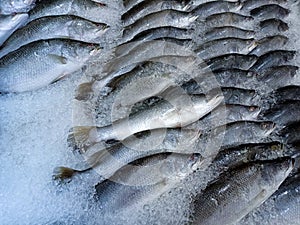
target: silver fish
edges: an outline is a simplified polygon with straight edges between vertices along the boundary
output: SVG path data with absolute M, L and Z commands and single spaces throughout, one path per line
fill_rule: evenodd
M 265 202 L 260 207 L 255 210 L 242 220 L 240 224 L 253 224 L 253 218 L 258 218 L 262 221 L 263 220 L 265 224 L 280 225 L 284 224 L 295 225 L 300 225 L 300 215 L 299 211 L 300 199 L 300 178 L 298 173 L 292 177 L 287 179 L 280 187 L 278 191 L 277 191 Z
M 177 95 L 176 99 L 168 98 L 169 102 L 165 101 L 161 101 L 149 108 L 136 113 L 131 117 L 117 120 L 110 125 L 102 127 L 74 127 L 70 135 L 74 136 L 78 146 L 84 146 L 103 141 L 112 140 L 123 140 L 131 135 L 142 131 L 163 128 L 173 128 L 185 126 L 194 122 L 204 116 L 223 102 L 223 97 L 218 95 L 209 100 L 208 100 L 203 96 L 191 96 L 183 95 L 181 96 Z
M 267 53 L 267 52 L 275 50 L 288 50 L 286 46 L 285 45 L 287 44 L 288 40 L 289 39 L 285 36 L 281 35 L 277 35 L 275 36 L 270 36 L 257 41 L 257 45 L 256 48 L 251 51 L 250 54 L 254 54 L 255 55 L 260 56 Z
M 164 10 L 170 9 L 180 11 L 185 11 L 186 9 L 185 5 L 182 1 L 166 0 L 154 0 L 150 1 L 143 1 L 135 5 L 130 9 L 123 14 L 121 18 L 123 21 L 123 25 L 127 26 L 131 24 L 140 18 L 153 13 Z
M 0 15 L 10 15 L 18 13 L 25 13 L 29 11 L 30 9 L 34 7 L 35 0 L 1 0 L 0 3 Z
M 209 41 L 197 47 L 195 50 L 198 56 L 206 60 L 210 58 L 217 57 L 226 54 L 236 53 L 241 54 L 245 54 L 245 55 L 251 52 L 257 45 L 256 41 L 253 39 L 248 39 L 226 38 L 221 38 L 223 39 L 212 40 L 214 41 Z
M 300 87 L 297 85 L 289 85 L 280 88 L 274 91 L 274 96 L 276 100 L 276 102 L 281 103 L 285 102 L 286 101 L 300 101 Z
M 191 14 L 186 13 L 178 11 L 168 10 L 164 10 L 156 13 L 153 13 L 143 17 L 132 24 L 124 28 L 123 37 L 124 41 L 126 42 L 130 40 L 135 36 L 140 33 L 146 30 L 155 28 L 160 27 L 170 26 L 178 28 L 188 28 L 197 18 L 198 17 Z
M 55 40 L 34 42 L 19 49 L 3 57 L 0 62 L 0 92 L 21 92 L 33 90 L 43 87 L 65 76 L 82 68 L 87 60 L 94 54 L 100 51 L 97 45 L 92 45 L 80 42 L 67 40 Z M 34 66 L 29 64 L 34 62 Z
M 28 18 L 28 14 L 24 14 L 18 14 L 11 16 L 0 16 L 0 47 L 7 39 L 12 33 L 20 27 L 25 24 Z
M 90 0 L 72 0 L 68 1 L 60 0 L 52 0 L 50 1 L 44 0 L 38 3 L 37 3 L 35 8 L 29 12 L 30 17 L 28 23 L 39 18 L 47 16 L 73 15 L 81 17 L 97 23 L 104 23 L 109 25 L 113 25 L 118 19 L 118 14 L 119 14 L 116 10 L 111 8 L 104 4 L 95 2 Z
M 260 33 L 264 35 L 268 34 L 268 36 L 274 35 L 278 35 L 283 33 L 289 30 L 289 25 L 285 22 L 280 19 L 272 18 L 274 19 L 269 19 L 261 21 L 259 25 L 260 25 Z
M 102 206 L 101 208 L 109 213 L 113 210 L 125 210 L 132 209 L 132 207 L 140 207 L 160 197 L 164 193 L 175 187 L 182 180 L 198 168 L 199 160 L 197 154 L 190 155 L 176 154 L 174 153 L 169 155 L 165 154 L 159 154 L 140 160 L 122 168 L 110 179 L 100 183 L 96 187 L 97 199 Z
M 211 184 L 201 193 L 196 196 L 192 204 L 194 208 L 193 219 L 193 224 L 210 225 L 219 224 L 221 220 L 224 225 L 234 224 L 240 220 L 254 209 L 260 205 L 274 193 L 289 174 L 293 167 L 293 161 L 289 158 L 285 158 L 278 161 L 256 163 L 252 163 L 230 171 L 224 174 L 216 181 Z
M 74 16 L 52 16 L 50 17 L 45 17 L 35 20 L 31 22 L 21 29 L 15 32 L 4 44 L 0 50 L 0 57 L 2 57 L 8 53 L 13 51 L 23 46 L 32 42 L 40 40 L 55 39 L 55 38 L 76 40 L 91 43 L 99 43 L 100 37 L 104 34 L 108 27 L 104 24 L 97 24 L 81 18 Z
M 181 154 L 197 153 L 198 149 L 197 150 L 196 142 L 201 133 L 197 130 L 187 129 L 173 129 L 163 130 L 157 129 L 159 130 L 151 130 L 152 137 L 145 137 L 144 133 L 139 134 L 139 138 L 132 136 L 121 142 L 108 144 L 102 143 L 97 143 L 87 148 L 80 148 L 82 154 L 89 166 L 88 168 L 80 171 L 69 168 L 63 167 L 55 173 L 55 177 L 62 178 L 68 178 L 71 176 L 65 176 L 66 172 L 64 171 L 74 171 L 74 173 L 83 173 L 90 169 L 94 170 L 103 177 L 108 179 L 118 170 L 122 167 L 138 159 L 161 153 L 183 153 Z M 72 139 L 68 141 L 72 141 Z
M 255 19 L 263 20 L 276 18 L 280 19 L 284 18 L 288 16 L 290 12 L 291 11 L 277 4 L 267 4 L 269 5 L 264 5 L 254 9 L 250 11 L 251 16 L 255 17 Z
M 222 27 L 219 27 L 213 28 L 207 31 L 206 32 L 203 36 L 203 37 L 205 40 L 206 41 L 211 41 L 216 39 L 225 38 L 235 38 L 246 39 L 250 39 L 254 38 L 255 34 L 256 33 L 252 30 L 246 30 L 242 29 L 232 26 L 226 26 Z
M 241 3 L 243 4 L 243 8 L 242 9 L 246 11 L 250 11 L 251 10 L 262 6 L 265 5 L 271 4 L 284 5 L 287 3 L 287 0 L 262 0 L 258 1 L 254 0 L 242 0 Z

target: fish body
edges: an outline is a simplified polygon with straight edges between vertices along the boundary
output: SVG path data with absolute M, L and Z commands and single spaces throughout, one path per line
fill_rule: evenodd
M 10 35 L 20 27 L 25 24 L 28 18 L 28 14 L 22 13 L 24 14 L 19 14 L 7 16 L 0 16 L 0 46 L 5 42 Z
M 142 17 L 143 17 L 149 14 L 164 10 L 169 10 L 185 11 L 185 5 L 183 1 L 165 0 L 153 0 L 151 1 L 143 1 L 135 5 L 130 9 L 123 14 L 121 18 L 123 21 L 123 25 L 127 26 L 131 24 Z
M 96 187 L 96 195 L 97 199 L 104 209 L 108 210 L 108 212 L 112 212 L 112 209 L 119 211 L 120 210 L 128 210 L 133 208 L 131 207 L 140 207 L 160 197 L 164 193 L 175 187 L 183 179 L 197 169 L 198 165 L 198 158 L 196 154 L 190 155 L 176 154 L 159 154 L 141 159 L 121 169 L 110 179 L 100 183 Z
M 280 19 L 284 18 L 288 16 L 290 12 L 291 11 L 277 4 L 267 4 L 269 5 L 264 5 L 251 10 L 250 15 L 260 20 L 264 20 L 276 18 Z
M 99 47 L 88 44 L 75 41 L 65 40 L 51 40 L 47 41 L 34 42 L 19 49 L 3 57 L 0 63 L 0 92 L 21 92 L 34 90 L 45 86 L 53 82 L 66 75 L 79 70 L 92 55 L 99 51 Z M 34 66 L 30 66 L 30 63 L 34 63 Z
M 289 39 L 285 36 L 281 35 L 275 35 L 277 36 L 272 36 L 266 37 L 258 41 L 257 40 L 257 45 L 250 53 L 259 56 L 260 56 L 267 53 L 268 52 L 278 50 L 287 50 L 285 45 L 287 44 L 288 40 Z
M 204 37 L 206 41 L 210 41 L 223 38 L 231 38 L 246 39 L 250 39 L 254 38 L 255 34 L 256 33 L 252 30 L 247 30 L 241 29 L 237 27 L 233 26 L 226 26 L 222 27 L 218 27 L 210 29 L 203 35 L 203 39 Z
M 12 15 L 18 13 L 25 13 L 29 11 L 30 9 L 34 7 L 35 0 L 2 0 L 0 3 L 0 15 Z
M 110 8 L 107 6 L 97 2 L 89 0 L 72 0 L 68 1 L 60 0 L 52 0 L 50 1 L 44 0 L 38 3 L 37 3 L 34 9 L 30 11 L 29 16 L 29 22 L 37 19 L 43 17 L 50 16 L 71 15 L 81 17 L 94 22 L 100 23 L 104 23 L 110 25 L 114 25 L 113 21 L 117 21 L 118 14 L 115 10 Z
M 159 12 L 149 14 L 139 19 L 135 22 L 132 24 L 124 28 L 123 37 L 126 41 L 128 41 L 138 34 L 146 30 L 160 27 L 164 27 L 169 26 L 179 28 L 187 28 L 195 21 L 197 17 L 192 15 L 193 14 L 185 13 L 180 11 L 168 10 L 164 10 Z
M 0 57 L 2 57 L 8 53 L 13 51 L 27 44 L 40 40 L 55 39 L 55 38 L 76 40 L 85 42 L 90 43 L 99 43 L 99 39 L 106 30 L 106 26 L 103 24 L 97 24 L 75 16 L 53 16 L 49 17 L 44 17 L 33 21 L 17 31 L 5 42 L 0 51 Z
M 245 54 L 245 55 L 251 52 L 256 46 L 257 45 L 254 39 L 248 39 L 226 38 L 222 38 L 224 39 L 219 39 L 207 42 L 199 46 L 195 51 L 199 57 L 203 58 L 205 60 L 211 58 L 220 56 L 224 54 L 236 53 L 239 54 Z
M 248 11 L 252 10 L 256 8 L 262 7 L 266 5 L 272 4 L 281 5 L 285 5 L 287 2 L 287 0 L 263 0 L 259 1 L 253 0 L 242 0 L 243 7 L 242 9 L 246 11 Z
M 264 20 L 259 23 L 260 29 L 260 33 L 264 35 L 266 35 L 267 33 L 268 36 L 281 34 L 285 32 L 289 29 L 289 25 L 285 22 L 280 19 L 272 18 L 274 19 L 270 19 Z
M 300 87 L 295 85 L 287 85 L 289 86 L 282 87 L 276 90 L 275 91 L 274 95 L 276 99 L 276 102 L 280 102 L 283 103 L 287 101 L 300 101 Z
M 235 224 L 251 211 L 260 205 L 274 193 L 289 174 L 293 167 L 293 161 L 289 158 L 285 158 L 278 161 L 255 163 L 247 164 L 241 167 L 229 171 L 220 176 L 216 181 L 212 183 L 201 193 L 196 196 L 192 204 L 194 207 L 193 220 L 193 224 L 210 225 L 219 224 L 221 220 L 223 225 Z

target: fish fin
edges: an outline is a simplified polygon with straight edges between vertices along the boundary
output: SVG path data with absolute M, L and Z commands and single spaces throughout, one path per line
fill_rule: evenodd
M 67 64 L 67 58 L 59 55 L 53 54 L 49 54 L 47 55 L 55 61 L 61 64 Z
M 56 167 L 53 172 L 53 179 L 56 180 L 58 179 L 63 180 L 69 178 L 71 178 L 77 171 L 71 168 L 65 167 Z
M 90 126 L 79 126 L 71 129 L 70 128 L 69 134 L 67 140 L 69 144 L 69 146 L 74 146 L 74 148 L 77 148 L 84 152 L 85 152 L 85 149 L 92 144 L 93 144 L 89 139 L 89 134 L 92 129 L 96 127 Z
M 80 84 L 77 89 L 76 92 L 75 99 L 81 101 L 86 101 L 92 98 L 93 94 L 92 86 L 94 82 L 92 81 L 93 82 L 84 83 Z

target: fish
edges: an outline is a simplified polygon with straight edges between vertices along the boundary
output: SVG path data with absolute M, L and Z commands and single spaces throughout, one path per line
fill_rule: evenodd
M 277 100 L 274 100 L 278 103 L 282 103 L 291 101 L 297 103 L 295 102 L 300 101 L 300 87 L 295 85 L 288 85 L 290 86 L 285 86 L 278 89 L 274 91 L 274 98 Z
M 159 129 L 150 131 L 152 136 L 146 136 L 147 132 L 143 132 L 127 138 L 123 141 L 110 144 L 101 143 L 97 143 L 86 148 L 81 148 L 80 151 L 85 160 L 89 166 L 83 170 L 78 170 L 66 167 L 59 167 L 59 170 L 56 169 L 55 177 L 62 179 L 69 178 L 72 170 L 76 173 L 84 173 L 90 169 L 94 170 L 103 177 L 108 179 L 117 171 L 122 167 L 136 160 L 156 154 L 167 153 L 180 153 L 182 154 L 197 153 L 198 149 L 196 143 L 197 140 L 201 134 L 201 131 L 196 129 L 186 129 L 168 129 L 167 130 Z M 73 139 L 68 141 L 74 141 Z
M 288 16 L 290 12 L 291 11 L 277 4 L 267 4 L 269 5 L 264 5 L 251 10 L 249 14 L 257 19 L 262 20 L 277 18 L 280 19 L 284 18 Z
M 203 19 L 215 14 L 232 12 L 235 13 L 241 13 L 240 10 L 242 6 L 239 2 L 225 1 L 209 1 L 192 8 L 193 7 L 189 7 L 189 11 Z
M 253 217 L 258 218 L 265 221 L 266 224 L 270 224 L 279 225 L 287 223 L 290 225 L 300 225 L 299 203 L 300 205 L 300 185 L 299 174 L 296 174 L 292 177 L 288 178 L 270 198 L 259 207 L 241 221 L 241 224 L 249 224 L 249 223 Z
M 259 57 L 259 58 L 255 64 L 251 67 L 251 70 L 256 72 L 259 73 L 263 70 L 269 68 L 269 67 L 280 66 L 284 65 L 293 59 L 296 53 L 296 51 L 288 50 L 274 50 L 276 51 L 271 51 L 266 53 Z
M 180 1 L 160 0 L 155 0 L 151 1 L 143 1 L 135 5 L 127 11 L 121 16 L 121 20 L 123 21 L 123 26 L 127 26 L 133 23 L 137 20 L 149 14 L 150 14 L 164 10 L 168 10 L 185 11 L 187 10 L 184 1 Z
M 226 70 L 219 69 L 221 70 L 217 70 L 213 71 L 212 75 L 212 79 L 216 79 L 216 80 L 221 88 L 225 88 L 224 90 L 226 90 L 226 88 L 233 88 L 244 89 L 252 90 L 256 89 L 259 82 L 256 77 L 257 76 L 254 72 L 250 71 L 243 70 L 237 69 L 224 69 Z M 181 87 L 189 93 L 206 93 L 200 87 L 197 82 L 191 79 L 183 84 Z M 205 79 L 209 80 L 211 78 L 207 77 Z
M 54 39 L 52 40 L 34 42 L 23 47 L 3 57 L 0 62 L 0 92 L 4 93 L 13 92 L 24 92 L 38 89 L 48 85 L 60 79 L 65 76 L 82 68 L 87 60 L 93 55 L 100 51 L 100 47 L 96 45 L 93 45 L 76 41 Z M 34 62 L 34 66 L 30 66 L 30 62 Z
M 219 135 L 224 136 L 222 145 L 222 149 L 230 148 L 244 144 L 256 144 L 267 141 L 273 141 L 271 137 L 270 137 L 272 133 L 275 129 L 276 128 L 276 124 L 272 122 L 266 121 L 262 122 L 250 121 L 239 121 L 230 124 L 224 125 L 226 127 L 225 136 L 221 133 L 216 133 L 216 137 L 221 136 Z
M 274 36 L 270 36 L 260 39 L 262 40 L 257 41 L 257 46 L 249 53 L 259 56 L 261 56 L 271 51 L 280 50 L 288 50 L 286 47 L 287 41 L 288 43 L 288 38 L 285 36 L 281 35 L 278 35 Z
M 211 2 L 215 2 L 214 0 L 195 0 L 191 1 L 187 1 L 187 7 L 190 11 L 191 10 L 197 7 L 202 5 L 203 4 L 207 4 Z M 223 0 L 226 2 L 234 3 L 238 3 L 240 1 L 238 0 Z M 217 2 L 219 1 L 215 1 Z
M 263 7 L 265 5 L 273 4 L 280 5 L 285 5 L 287 2 L 287 0 L 263 0 L 259 1 L 253 0 L 242 0 L 241 2 L 243 5 L 243 10 L 250 11 L 256 8 Z
M 215 109 L 209 114 L 204 117 L 200 120 L 192 124 L 187 126 L 186 128 L 196 128 L 204 131 L 207 130 L 212 129 L 219 126 L 225 126 L 226 124 L 230 124 L 235 122 L 246 121 L 258 121 L 258 116 L 261 111 L 260 107 L 256 106 L 234 105 L 230 104 L 226 104 L 218 107 Z
M 169 26 L 179 28 L 188 28 L 197 18 L 198 17 L 191 14 L 179 11 L 171 10 L 165 10 L 158 12 L 150 14 L 149 14 L 139 19 L 131 25 L 124 27 L 123 36 L 123 38 L 124 42 L 128 42 L 129 40 L 133 39 L 133 37 L 142 32 L 146 30 L 155 28 L 160 27 L 164 27 Z
M 24 13 L 23 14 L 19 14 L 7 16 L 0 16 L 0 46 L 5 42 L 10 35 L 20 27 L 25 24 L 27 19 L 28 19 L 28 14 Z
M 275 106 L 267 110 L 260 115 L 260 117 L 274 122 L 278 125 L 283 126 L 283 127 L 291 124 L 295 122 L 300 121 L 300 116 L 298 112 L 299 112 L 300 108 L 300 101 L 297 100 L 295 101 L 290 100 L 282 103 L 278 103 L 274 105 Z
M 209 28 L 220 27 L 229 26 L 233 26 L 241 29 L 248 30 L 252 30 L 255 25 L 254 17 L 242 15 L 237 13 L 229 12 L 223 12 L 225 13 L 220 13 L 209 16 L 206 18 L 202 25 L 208 29 Z
M 119 13 L 114 9 L 109 7 L 105 4 L 97 2 L 90 0 L 74 0 L 70 1 L 60 0 L 53 0 L 49 1 L 45 0 L 41 0 L 43 1 L 37 3 L 35 7 L 29 13 L 29 22 L 44 17 L 48 16 L 52 16 L 71 15 L 81 17 L 88 20 L 98 23 L 104 23 L 108 25 L 114 25 L 114 22 L 118 20 Z
M 275 160 L 279 158 L 286 157 L 290 157 L 293 153 L 280 142 L 268 142 L 270 143 L 246 144 L 235 147 L 226 149 L 222 149 L 215 158 L 212 163 L 212 165 L 219 173 L 224 172 L 231 168 L 235 168 L 250 163 L 258 161 Z
M 233 88 L 221 88 L 222 92 L 224 96 L 224 100 L 226 104 L 237 104 L 251 106 L 257 106 L 261 104 L 261 97 L 255 89 L 251 90 L 247 89 Z
M 224 173 L 216 180 L 209 184 L 205 190 L 194 197 L 190 207 L 193 207 L 193 212 L 191 216 L 191 224 L 199 224 L 212 225 L 219 224 L 220 220 L 224 225 L 234 224 L 241 220 L 245 216 L 254 209 L 259 206 L 264 202 L 279 188 L 280 184 L 284 181 L 291 171 L 294 165 L 293 160 L 289 158 L 284 158 L 280 160 L 266 161 L 250 163 L 237 168 L 234 168 Z
M 15 32 L 4 44 L 0 50 L 0 58 L 7 54 L 25 45 L 35 41 L 59 38 L 60 39 L 68 39 L 86 42 L 89 43 L 99 43 L 99 39 L 108 29 L 107 25 L 103 24 L 97 24 L 81 18 L 76 16 L 65 16 L 56 16 L 44 17 L 33 21 L 28 24 L 24 27 Z
M 215 57 L 207 60 L 206 63 L 213 73 L 216 70 L 237 69 L 244 70 L 248 70 L 255 65 L 258 59 L 258 57 L 250 54 L 246 55 L 234 53 L 235 54 L 228 54 L 221 56 Z
M 284 143 L 291 144 L 300 142 L 300 121 L 298 121 L 286 126 L 278 132 L 280 137 L 283 139 Z
M 27 13 L 28 11 L 34 7 L 35 0 L 2 0 L 0 3 L 0 15 L 13 15 L 17 13 Z
M 272 91 L 290 84 L 290 81 L 293 79 L 297 72 L 299 68 L 297 66 L 291 65 L 283 65 L 279 66 L 272 66 L 264 69 L 259 72 L 257 78 L 260 82 L 264 82 L 266 84 L 271 84 L 270 87 Z
M 191 33 L 189 29 L 179 28 L 168 26 L 166 27 L 160 27 L 156 28 L 148 29 L 140 33 L 133 37 L 130 41 L 143 41 L 156 40 L 162 38 L 169 37 L 167 38 L 172 38 L 180 40 L 190 40 L 191 38 Z M 125 43 L 128 44 L 128 42 Z
M 226 38 L 221 38 L 223 39 L 212 40 L 214 41 L 209 41 L 203 44 L 202 44 L 195 49 L 195 53 L 200 57 L 206 60 L 210 58 L 221 56 L 225 54 L 237 53 L 238 54 L 245 54 L 245 55 L 251 52 L 257 45 L 256 41 L 253 39 L 248 39 Z
M 269 19 L 261 21 L 260 20 L 259 27 L 259 32 L 264 35 L 266 35 L 267 34 L 269 36 L 274 35 L 281 34 L 289 30 L 289 25 L 285 22 L 280 19 L 274 18 L 273 19 Z
M 255 31 L 253 30 L 247 30 L 241 29 L 237 27 L 231 26 L 226 26 L 222 27 L 218 27 L 212 28 L 205 32 L 206 33 L 202 36 L 205 40 L 206 41 L 210 41 L 223 38 L 230 38 L 247 39 L 251 39 L 255 37 Z
M 69 135 L 74 137 L 78 146 L 84 146 L 103 141 L 114 140 L 123 140 L 131 135 L 142 131 L 163 128 L 171 128 L 182 127 L 192 123 L 198 120 L 223 102 L 223 96 L 217 95 L 207 100 L 205 96 L 171 95 L 176 92 L 170 92 L 169 96 L 163 97 L 169 101 L 161 101 L 147 109 L 147 108 L 134 114 L 131 118 L 125 118 L 114 121 L 111 125 L 100 127 L 78 126 L 73 128 Z M 176 96 L 176 98 L 172 100 L 172 96 Z
M 185 178 L 191 174 L 198 168 L 199 158 L 197 154 L 174 154 L 159 154 L 142 159 L 122 168 L 112 177 L 96 185 L 96 200 L 101 204 L 101 208 L 109 213 L 115 211 L 128 210 L 141 207 L 146 204 L 148 204 L 157 199 L 163 194 L 175 187 Z

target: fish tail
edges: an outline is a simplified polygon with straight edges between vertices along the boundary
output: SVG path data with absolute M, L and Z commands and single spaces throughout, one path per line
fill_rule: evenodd
M 93 141 L 90 140 L 90 131 L 94 128 L 96 128 L 93 126 L 80 126 L 76 127 L 73 127 L 70 131 L 68 136 L 68 140 L 69 146 L 73 147 L 73 149 L 77 149 L 84 150 L 89 146 L 93 144 Z
M 56 180 L 60 179 L 61 180 L 68 179 L 72 177 L 77 173 L 83 173 L 91 169 L 91 167 L 88 168 L 83 170 L 77 170 L 67 167 L 56 167 L 53 172 L 53 179 Z
M 76 91 L 75 99 L 81 101 L 86 101 L 90 100 L 93 96 L 93 93 L 92 86 L 94 82 L 92 81 L 93 82 L 84 83 L 80 84 Z

